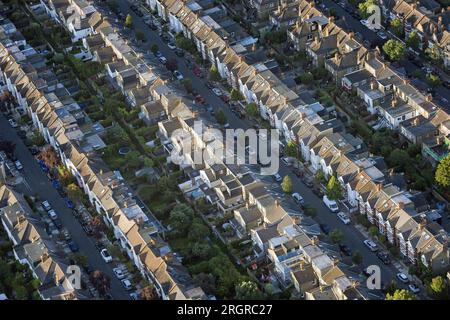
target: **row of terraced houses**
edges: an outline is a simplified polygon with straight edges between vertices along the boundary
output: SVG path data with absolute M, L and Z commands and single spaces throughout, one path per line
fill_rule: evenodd
M 390 242 L 399 247 L 401 254 L 414 263 L 419 260 L 435 272 L 447 271 L 449 264 L 448 240 L 444 230 L 436 223 L 427 218 L 429 212 L 427 206 L 419 205 L 415 195 L 403 190 L 393 182 L 380 164 L 381 160 L 369 156 L 362 141 L 344 132 L 342 123 L 328 114 L 315 103 L 305 103 L 304 99 L 278 79 L 266 62 L 246 62 L 255 50 L 254 38 L 239 33 L 239 39 L 210 16 L 219 14 L 212 3 L 203 1 L 212 7 L 203 9 L 198 2 L 169 0 L 164 2 L 149 2 L 162 18 L 168 20 L 173 31 L 179 31 L 195 42 L 203 57 L 218 67 L 220 74 L 250 102 L 257 102 L 262 116 L 270 121 L 285 139 L 296 141 L 303 156 L 312 171 L 322 170 L 326 176 L 336 175 L 345 191 L 346 201 L 369 219 Z M 214 165 L 194 163 L 191 155 L 187 153 L 183 169 L 190 177 L 186 189 L 192 195 L 200 194 L 220 210 L 233 213 L 233 224 L 238 233 L 251 236 L 257 256 L 269 258 L 274 263 L 277 274 L 281 281 L 294 283 L 297 290 L 309 299 L 352 299 L 365 297 L 364 290 L 346 276 L 346 270 L 319 248 L 316 238 L 307 236 L 293 213 L 267 191 L 267 187 L 255 178 L 242 166 L 225 165 L 219 158 Z M 96 11 L 87 19 L 92 29 L 83 42 L 93 58 L 105 64 L 108 75 L 133 104 L 158 123 L 160 136 L 168 151 L 183 140 L 183 135 L 171 136 L 176 129 L 185 130 L 185 138 L 193 136 L 198 148 L 212 150 L 223 147 L 213 134 L 205 141 L 192 130 L 196 115 L 190 112 L 190 102 L 157 74 L 157 66 L 147 65 L 117 33 L 111 24 Z M 108 216 L 114 213 L 90 187 L 89 178 L 97 180 L 98 173 L 92 172 L 89 164 L 97 159 L 92 154 L 75 152 L 74 146 L 70 144 L 68 160 L 76 153 L 77 162 L 66 161 L 98 210 Z M 118 235 L 126 243 L 130 241 L 128 233 L 121 231 Z M 148 242 L 145 247 L 130 245 L 132 250 L 149 248 Z M 320 18 L 322 22 L 333 25 L 332 19 Z M 370 53 L 375 62 L 379 60 L 374 53 Z M 126 211 L 123 204 L 117 212 Z M 45 6 L 53 7 L 50 0 Z M 60 150 L 59 143 L 52 143 Z M 114 196 L 105 195 L 110 201 Z M 38 120 L 33 112 L 33 120 Z M 113 219 L 113 224 L 121 222 Z
M 65 166 L 70 170 L 92 205 L 114 231 L 114 235 L 145 279 L 152 283 L 162 299 L 204 299 L 205 295 L 202 289 L 195 284 L 186 269 L 174 255 L 168 244 L 160 237 L 157 226 L 142 210 L 136 202 L 134 193 L 127 185 L 118 171 L 110 171 L 97 152 L 106 146 L 101 137 L 106 131 L 100 124 L 91 120 L 52 71 L 47 67 L 45 56 L 27 44 L 23 37 L 17 37 L 18 32 L 10 21 L 2 18 L 0 53 L 1 78 L 7 90 L 14 96 L 18 104 L 17 110 L 28 114 L 36 127 L 47 141 L 57 152 Z M 19 232 L 24 232 L 21 215 L 16 221 L 11 220 L 12 228 Z M 30 239 L 23 239 L 28 247 L 40 239 L 29 234 Z M 56 284 L 63 281 L 62 277 L 54 279 Z M 17 247 L 23 243 L 14 243 Z M 21 39 L 19 43 L 13 39 Z M 25 219 L 33 219 L 31 215 Z

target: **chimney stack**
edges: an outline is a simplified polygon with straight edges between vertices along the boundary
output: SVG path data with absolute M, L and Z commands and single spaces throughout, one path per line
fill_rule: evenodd
M 421 230 L 424 230 L 427 224 L 427 222 L 426 218 L 423 218 L 420 222 L 418 227 L 420 231 Z
M 317 245 L 319 244 L 319 240 L 317 236 L 313 236 L 311 239 L 312 245 Z

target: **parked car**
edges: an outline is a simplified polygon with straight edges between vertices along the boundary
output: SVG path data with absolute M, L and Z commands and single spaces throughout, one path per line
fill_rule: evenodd
M 172 42 L 170 42 L 167 44 L 168 46 L 171 50 L 175 50 L 177 48 L 175 44 Z
M 121 282 L 125 289 L 126 290 L 128 291 L 132 289 L 132 285 L 130 281 L 131 280 L 126 279 L 122 279 L 124 280 L 121 280 Z
M 75 209 L 75 205 L 70 199 L 66 197 L 67 198 L 64 198 L 65 203 L 68 208 L 71 209 Z
M 196 95 L 198 96 L 195 96 L 195 102 L 201 104 L 205 104 L 206 102 L 204 98 L 200 95 Z
M 166 64 L 167 63 L 167 59 L 163 56 L 159 56 L 161 57 L 158 57 L 158 59 L 162 64 Z
M 345 254 L 343 255 L 350 256 L 352 255 L 352 250 L 346 245 L 343 244 L 339 245 L 340 250 Z
M 92 225 L 86 224 L 88 225 L 83 225 L 82 227 L 84 231 L 85 231 L 88 236 L 94 235 L 93 234 L 93 230 L 91 226 Z
M 56 210 L 50 209 L 48 212 L 48 214 L 50 218 L 50 219 L 55 220 L 59 217 L 58 216 L 56 212 L 54 211 Z
M 350 224 L 351 222 L 350 217 L 346 214 L 343 212 L 339 212 L 337 215 L 340 220 L 346 225 Z
M 173 73 L 173 74 L 177 80 L 183 80 L 184 77 L 183 76 L 178 70 L 175 70 Z
M 303 204 L 304 203 L 304 199 L 300 194 L 296 192 L 297 193 L 293 193 L 292 196 L 292 197 L 294 200 L 295 201 L 299 204 Z
M 380 31 L 376 34 L 383 40 L 389 39 L 388 38 L 388 36 L 382 31 Z
M 222 95 L 222 91 L 219 89 L 214 87 L 213 89 L 212 87 L 212 90 L 215 95 L 220 97 Z
M 17 170 L 22 170 L 23 168 L 23 166 L 19 160 L 16 160 L 18 161 L 14 161 L 16 162 L 14 163 Z
M 184 50 L 180 49 L 181 48 L 176 48 L 175 50 L 175 54 L 180 57 L 183 57 L 185 55 Z
M 68 242 L 68 246 L 71 251 L 74 252 L 78 252 L 79 250 L 79 248 L 77 244 L 72 240 Z
M 375 244 L 372 240 L 366 239 L 368 240 L 364 240 L 363 243 L 373 252 L 374 252 L 378 251 L 378 247 L 377 244 Z
M 313 179 L 309 177 L 307 177 L 302 180 L 305 185 L 309 188 L 312 188 L 314 184 L 313 183 Z
M 214 89 L 214 84 L 210 82 L 206 82 L 205 85 L 206 87 L 212 90 Z
M 420 288 L 414 283 L 412 283 L 408 285 L 408 287 L 412 292 L 416 294 L 420 292 Z
M 112 262 L 113 260 L 112 256 L 108 253 L 107 249 L 105 248 L 100 251 L 102 257 L 105 262 L 108 263 Z
M 129 295 L 132 300 L 140 300 L 140 297 L 138 293 L 134 292 L 133 293 L 129 293 L 131 294 Z
M 18 125 L 14 119 L 8 119 L 8 121 L 11 126 L 11 127 L 16 128 L 18 127 Z
M 325 224 L 320 224 L 320 227 L 324 234 L 328 235 L 331 230 L 329 226 Z
M 122 270 L 123 269 L 121 269 L 117 267 L 115 268 L 113 268 L 113 272 L 118 279 L 120 280 L 124 278 L 125 276 L 125 275 Z
M 312 190 L 312 191 L 315 195 L 319 197 L 323 197 L 324 195 L 324 193 L 322 189 L 318 186 L 316 188 L 315 186 Z
M 409 278 L 403 273 L 397 273 L 396 276 L 399 281 L 406 284 L 409 283 Z
M 380 251 L 380 252 L 377 253 L 377 257 L 386 265 L 389 265 L 391 262 L 390 258 L 388 253 Z
M 282 163 L 289 167 L 290 166 L 292 165 L 292 162 L 288 160 L 290 159 L 287 157 L 282 157 L 281 159 Z
M 328 198 L 325 194 L 322 199 L 325 205 L 334 213 L 338 212 L 339 210 L 339 208 L 336 202 L 336 201 L 333 200 Z
M 274 181 L 279 182 L 283 181 L 282 180 L 282 177 L 277 173 L 272 176 L 274 180 Z
M 62 224 L 60 220 L 58 219 L 54 219 L 56 220 L 53 220 L 54 225 L 59 229 L 60 229 L 62 228 Z
M 293 171 L 293 172 L 296 176 L 300 178 L 303 177 L 304 174 L 303 171 L 298 168 L 294 168 Z
M 41 204 L 44 210 L 48 211 L 52 209 L 52 208 L 48 201 L 46 200 L 41 203 Z

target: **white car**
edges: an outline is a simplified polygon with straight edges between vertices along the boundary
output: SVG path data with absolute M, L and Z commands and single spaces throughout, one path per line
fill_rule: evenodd
M 363 19 L 364 20 L 360 20 L 360 23 L 365 26 L 368 27 L 369 27 L 369 22 L 367 20 Z
M 298 193 L 294 193 L 293 192 L 292 197 L 297 203 L 302 204 L 304 203 L 304 200 L 302 196 Z
M 176 49 L 176 45 L 174 43 L 170 42 L 169 41 L 168 46 L 171 50 L 175 50 Z
M 178 80 L 183 80 L 184 77 L 183 76 L 178 70 L 175 70 L 173 73 L 173 74 L 176 78 Z
M 412 292 L 416 294 L 420 292 L 420 289 L 416 284 L 412 283 L 408 285 L 408 287 Z
M 117 267 L 112 269 L 114 270 L 113 271 L 116 277 L 120 280 L 124 278 L 125 276 L 125 275 L 122 270 L 123 269 L 121 269 Z
M 222 91 L 220 89 L 216 88 L 212 88 L 213 93 L 217 96 L 222 96 Z
M 161 57 L 158 57 L 158 59 L 162 64 L 166 64 L 167 63 L 167 59 L 163 56 L 159 56 Z
M 351 220 L 350 220 L 349 216 L 342 212 L 339 212 L 337 215 L 340 220 L 346 225 L 350 224 Z
M 126 290 L 128 291 L 132 289 L 132 285 L 130 281 L 127 279 L 123 279 L 125 280 L 121 280 L 121 282 L 125 289 Z
M 281 182 L 282 181 L 282 177 L 277 173 L 273 175 L 273 179 L 277 182 Z
M 51 206 L 47 200 L 46 200 L 41 203 L 41 204 L 44 209 L 44 210 L 48 211 L 52 209 Z
M 9 119 L 8 121 L 11 126 L 11 127 L 16 128 L 18 127 L 18 125 L 14 119 Z
M 23 166 L 19 160 L 16 160 L 18 161 L 14 161 L 16 162 L 14 163 L 17 169 L 18 170 L 22 170 L 23 168 Z
M 329 209 L 331 211 L 334 213 L 335 213 L 339 212 L 339 208 L 336 202 L 336 201 L 333 200 L 328 198 L 325 194 L 322 199 L 324 203 Z
M 102 249 L 101 252 L 100 252 L 103 259 L 106 263 L 109 263 L 113 261 L 113 260 L 112 256 L 108 253 L 107 249 Z
M 290 166 L 292 165 L 292 162 L 288 160 L 290 159 L 287 157 L 282 157 L 281 160 L 285 165 L 289 167 Z
M 403 273 L 397 273 L 396 275 L 397 279 L 403 283 L 407 284 L 408 282 L 409 284 L 409 278 Z
M 48 212 L 49 217 L 53 220 L 56 220 L 58 217 L 57 213 L 54 211 L 56 210 L 50 209 Z
M 373 252 L 379 251 L 378 250 L 378 248 L 377 243 L 376 245 L 373 241 L 366 239 L 368 240 L 364 240 L 363 243 Z

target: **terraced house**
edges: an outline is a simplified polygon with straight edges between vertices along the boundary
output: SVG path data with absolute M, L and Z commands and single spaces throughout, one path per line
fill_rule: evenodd
M 32 274 L 39 282 L 38 290 L 40 297 L 44 300 L 68 300 L 87 299 L 82 290 L 74 287 L 74 284 L 70 278 L 71 274 L 68 269 L 69 262 L 64 259 L 64 253 L 58 247 L 54 238 L 47 233 L 45 224 L 41 219 L 29 206 L 27 202 L 21 194 L 6 185 L 0 186 L 0 218 L 3 228 L 8 236 L 13 245 L 13 250 L 15 259 L 29 268 Z
M 101 138 L 102 126 L 98 123 L 93 123 L 70 96 L 68 92 L 48 68 L 43 67 L 29 80 L 37 89 L 31 94 L 22 98 L 27 103 L 21 106 L 31 117 L 35 126 L 42 134 L 47 142 L 55 148 L 65 165 L 75 177 L 79 185 L 88 196 L 91 203 L 113 229 L 122 246 L 145 278 L 154 284 L 158 294 L 164 299 L 200 299 L 205 298 L 203 291 L 194 284 L 187 271 L 173 254 L 169 246 L 161 238 L 155 225 L 135 202 L 133 192 L 125 184 L 119 172 L 111 172 L 95 152 L 105 146 Z M 21 50 L 4 36 L 0 42 L 2 55 L 1 69 L 5 82 L 10 82 L 11 93 L 16 96 L 19 92 L 17 78 L 13 76 L 3 67 L 13 63 L 19 73 L 31 63 L 23 53 L 32 50 L 28 44 Z M 128 51 L 121 56 L 126 57 L 127 61 L 132 61 L 131 53 Z M 45 59 L 40 55 L 41 66 L 45 66 Z M 148 68 L 139 78 L 146 79 Z M 15 61 L 19 56 L 21 60 Z

